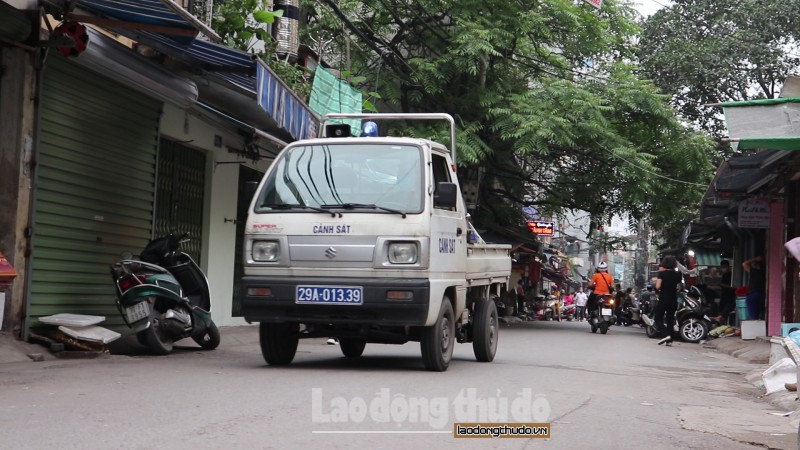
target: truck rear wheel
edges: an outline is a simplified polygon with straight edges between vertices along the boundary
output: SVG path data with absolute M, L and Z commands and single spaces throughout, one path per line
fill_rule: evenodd
M 296 353 L 299 340 L 299 325 L 295 323 L 271 323 L 261 322 L 259 329 L 259 340 L 262 354 L 266 362 L 270 365 L 287 365 L 291 363 Z
M 494 358 L 497 350 L 499 325 L 497 309 L 493 302 L 486 300 L 481 300 L 476 305 L 475 317 L 472 325 L 473 329 L 473 348 L 476 359 L 480 362 L 491 362 Z
M 455 332 L 455 323 L 453 307 L 449 299 L 445 296 L 442 301 L 438 320 L 433 326 L 423 327 L 420 344 L 423 361 L 426 369 L 430 371 L 442 372 L 447 370 L 453 352 Z

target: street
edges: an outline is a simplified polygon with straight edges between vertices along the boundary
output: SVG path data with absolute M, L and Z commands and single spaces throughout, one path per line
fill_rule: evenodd
M 0 447 L 12 449 L 71 448 L 297 448 L 302 444 L 322 448 L 526 448 L 705 449 L 796 448 L 796 435 L 787 418 L 768 414 L 775 411 L 743 377 L 759 367 L 699 345 L 676 342 L 672 348 L 658 346 L 639 328 L 612 327 L 607 335 L 591 334 L 585 322 L 524 322 L 501 326 L 498 355 L 493 363 L 476 363 L 470 344 L 457 345 L 450 369 L 442 373 L 424 371 L 417 342 L 400 346 L 368 345 L 362 359 L 345 360 L 337 346 L 327 345 L 324 339 L 302 340 L 294 363 L 287 367 L 267 367 L 260 354 L 257 327 L 223 328 L 221 348 L 206 353 L 188 344 L 168 357 L 157 357 L 139 353 L 80 360 L 0 363 Z M 538 422 L 552 422 L 550 439 L 454 439 L 453 423 L 459 421 L 520 422 L 521 414 Z

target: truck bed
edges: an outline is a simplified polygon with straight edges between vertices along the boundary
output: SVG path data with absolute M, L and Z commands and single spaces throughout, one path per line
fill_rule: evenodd
M 511 261 L 510 252 L 511 246 L 506 244 L 468 244 L 467 249 L 467 257 L 466 278 L 468 285 L 473 286 L 487 285 L 499 282 L 508 282 L 511 270 Z

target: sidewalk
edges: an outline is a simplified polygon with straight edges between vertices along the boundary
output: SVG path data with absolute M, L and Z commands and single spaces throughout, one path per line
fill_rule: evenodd
M 762 374 L 771 364 L 784 357 L 790 357 L 787 351 L 778 345 L 773 345 L 768 337 L 763 337 L 752 340 L 745 340 L 735 336 L 719 338 L 706 342 L 704 346 L 730 355 L 747 362 L 760 366 L 745 376 L 747 381 L 765 392 L 762 378 Z M 795 411 L 793 417 L 800 417 L 800 403 L 796 392 L 782 390 L 768 395 L 764 394 L 761 398 L 780 410 L 786 412 Z

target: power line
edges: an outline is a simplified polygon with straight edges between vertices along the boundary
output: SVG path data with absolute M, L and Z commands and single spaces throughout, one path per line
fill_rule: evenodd
M 598 147 L 606 151 L 616 158 L 621 160 L 627 164 L 642 171 L 663 179 L 674 182 L 690 185 L 703 187 L 707 188 L 709 186 L 707 184 L 703 184 L 685 181 L 668 177 L 640 166 L 628 160 L 617 155 L 610 149 L 596 142 L 595 143 Z

